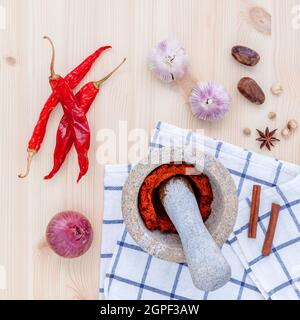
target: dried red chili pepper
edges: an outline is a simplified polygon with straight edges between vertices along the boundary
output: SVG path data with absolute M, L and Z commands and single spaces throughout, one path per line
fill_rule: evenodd
M 52 93 L 44 105 L 41 112 L 37 123 L 34 129 L 31 137 L 29 141 L 27 150 L 28 154 L 27 163 L 27 168 L 25 174 L 20 174 L 18 178 L 25 178 L 29 174 L 30 166 L 33 157 L 39 150 L 45 135 L 47 123 L 50 115 L 58 103 L 57 97 Z M 92 54 L 88 57 L 79 65 L 69 73 L 64 78 L 66 82 L 67 82 L 71 89 L 75 88 L 81 81 L 85 76 L 91 68 L 94 63 L 101 54 L 106 50 L 111 48 L 111 46 L 103 46 L 98 49 Z
M 52 40 L 48 37 L 43 37 L 50 42 L 52 49 L 52 57 L 50 67 L 50 73 L 49 82 L 53 92 L 62 106 L 65 114 L 66 114 L 71 126 L 74 143 L 78 156 L 78 160 L 80 171 L 77 182 L 85 175 L 88 169 L 89 164 L 88 157 L 88 152 L 90 144 L 90 131 L 88 122 L 84 111 L 80 107 L 78 101 L 74 95 L 71 89 L 65 80 L 59 75 L 54 72 L 55 54 L 55 49 Z
M 64 114 L 61 119 L 57 132 L 56 139 L 56 144 L 54 154 L 54 161 L 53 168 L 49 174 L 43 178 L 46 179 L 50 179 L 58 172 L 74 142 L 71 125 L 66 114 Z M 98 81 L 90 82 L 83 86 L 80 90 L 75 96 L 77 99 L 81 109 L 83 110 L 86 115 L 91 105 L 95 99 L 99 91 L 100 86 L 126 61 L 126 57 L 120 65 L 119 65 L 112 71 L 106 76 L 102 79 Z

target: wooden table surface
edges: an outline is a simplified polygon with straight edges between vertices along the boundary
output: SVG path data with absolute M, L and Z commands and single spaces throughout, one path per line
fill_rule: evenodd
M 156 121 L 161 120 L 190 129 L 204 129 L 206 134 L 261 153 L 255 138 L 255 128 L 263 129 L 267 126 L 281 130 L 289 119 L 300 120 L 300 59 L 300 31 L 296 14 L 300 3 L 296 0 L 266 0 L 262 1 L 238 0 L 0 0 L 0 86 L 0 124 L 1 128 L 0 147 L 1 192 L 0 197 L 0 298 L 59 299 L 96 299 L 98 295 L 100 242 L 103 201 L 103 168 L 96 160 L 96 154 L 101 142 L 96 136 L 100 129 L 109 128 L 118 133 L 120 121 L 127 121 L 128 129 L 141 128 L 146 130 L 149 135 Z M 52 181 L 44 181 L 43 177 L 51 168 L 56 129 L 62 113 L 61 107 L 57 107 L 50 119 L 46 136 L 41 149 L 34 159 L 30 176 L 24 180 L 17 179 L 17 174 L 24 170 L 27 143 L 43 103 L 49 95 L 48 79 L 50 54 L 49 46 L 41 37 L 47 33 L 56 42 L 57 56 L 56 70 L 64 74 L 100 45 L 111 44 L 114 49 L 104 54 L 84 81 L 101 78 L 126 56 L 128 61 L 111 80 L 107 82 L 88 115 L 92 133 L 90 156 L 90 170 L 80 184 L 75 184 L 78 171 L 76 156 L 73 150 L 58 175 Z M 212 124 L 199 121 L 193 117 L 183 95 L 175 87 L 164 84 L 153 77 L 147 68 L 146 59 L 150 48 L 160 40 L 166 38 L 178 39 L 186 49 L 189 56 L 191 73 L 199 79 L 214 79 L 224 84 L 232 96 L 231 112 L 221 121 Z M 95 239 L 89 252 L 81 258 L 70 260 L 59 258 L 47 248 L 44 238 L 45 229 L 48 222 L 55 213 L 67 209 L 73 209 L 85 213 L 92 223 L 95 233 Z M 244 99 L 236 90 L 236 84 L 242 76 L 251 76 L 260 83 L 266 94 L 266 103 L 262 106 L 255 106 Z M 299 142 L 300 129 L 293 136 L 277 145 L 272 152 L 262 152 L 281 159 L 300 164 Z M 261 55 L 261 62 L 255 68 L 247 68 L 235 62 L 230 55 L 231 46 L 242 44 L 256 49 Z M 280 97 L 270 94 L 270 86 L 278 80 L 285 89 Z M 245 137 L 241 131 L 248 126 L 253 132 L 250 137 Z M 276 120 L 269 120 L 267 116 L 271 110 L 277 113 Z M 268 19 L 268 12 L 272 18 L 272 24 Z

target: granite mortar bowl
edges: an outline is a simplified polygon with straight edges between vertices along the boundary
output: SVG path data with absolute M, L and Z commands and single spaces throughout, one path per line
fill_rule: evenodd
M 167 147 L 151 151 L 147 157 L 134 166 L 125 183 L 122 194 L 122 211 L 125 225 L 129 233 L 139 246 L 146 252 L 161 259 L 181 263 L 185 262 L 185 258 L 180 238 L 177 234 L 163 234 L 159 230 L 151 231 L 147 229 L 139 213 L 138 202 L 139 190 L 146 177 L 155 169 L 163 164 L 183 162 L 189 164 L 193 164 L 196 170 L 205 174 L 209 179 L 212 187 L 214 199 L 212 205 L 212 212 L 205 224 L 208 230 L 219 247 L 221 247 L 228 238 L 232 231 L 236 220 L 238 205 L 237 191 L 234 182 L 227 169 L 217 160 L 213 157 L 199 150 L 184 148 L 173 148 Z

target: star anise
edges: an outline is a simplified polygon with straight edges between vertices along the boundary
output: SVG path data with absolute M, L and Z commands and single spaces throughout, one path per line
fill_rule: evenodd
M 274 136 L 277 130 L 277 129 L 270 131 L 268 127 L 265 130 L 265 132 L 259 131 L 261 130 L 256 129 L 260 137 L 255 140 L 262 142 L 261 143 L 260 148 L 267 147 L 267 148 L 270 152 L 272 146 L 273 148 L 274 146 L 273 142 L 277 141 L 281 141 L 275 137 Z

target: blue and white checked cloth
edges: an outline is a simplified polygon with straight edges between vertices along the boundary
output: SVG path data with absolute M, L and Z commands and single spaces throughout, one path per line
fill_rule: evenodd
M 244 299 L 300 299 L 300 167 L 289 163 L 284 162 L 245 150 L 227 143 L 202 136 L 204 144 L 205 151 L 214 156 L 229 170 L 236 184 L 240 200 L 238 216 L 234 231 L 221 250 L 232 267 L 232 276 L 228 284 L 213 292 L 204 292 L 197 289 L 193 286 L 186 264 L 180 264 L 164 261 L 149 255 L 137 246 L 124 227 L 121 210 L 121 199 L 122 187 L 131 169 L 129 165 L 112 165 L 106 166 L 104 185 L 104 218 L 103 216 L 100 285 L 100 299 Z M 197 140 L 197 135 L 188 130 L 181 129 L 165 123 L 159 122 L 156 127 L 151 144 L 151 148 L 158 148 L 169 144 L 171 140 L 183 140 L 188 144 Z M 250 207 L 250 198 L 253 184 L 261 184 L 262 192 L 257 239 L 248 239 L 247 235 Z M 271 204 L 273 202 L 280 203 L 281 209 L 271 255 L 267 257 L 261 256 L 261 250 L 269 220 Z

